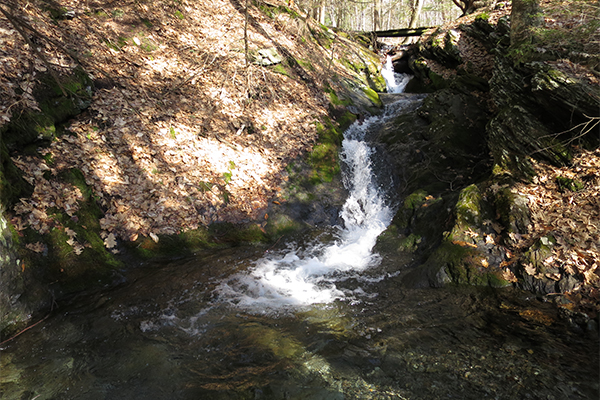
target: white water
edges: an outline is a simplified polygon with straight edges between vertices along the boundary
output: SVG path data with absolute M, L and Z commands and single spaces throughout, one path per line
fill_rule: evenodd
M 345 226 L 339 229 L 338 238 L 334 243 L 327 245 L 317 243 L 304 250 L 293 248 L 282 254 L 261 259 L 250 272 L 231 276 L 216 289 L 219 298 L 250 311 L 272 311 L 293 306 L 302 306 L 320 303 L 328 303 L 346 296 L 335 284 L 336 278 L 345 273 L 358 272 L 377 264 L 379 260 L 378 255 L 372 253 L 377 237 L 389 224 L 393 215 L 391 208 L 385 204 L 382 193 L 376 188 L 372 179 L 373 174 L 370 158 L 372 151 L 363 139 L 370 125 L 379 121 L 381 117 L 370 117 L 361 124 L 355 123 L 346 131 L 342 146 L 341 160 L 346 164 L 345 184 L 350 193 L 340 213 Z
M 388 55 L 384 66 L 381 73 L 384 78 L 386 82 L 386 86 L 388 93 L 402 93 L 407 85 L 411 78 L 411 75 L 402 73 L 395 73 L 392 62 L 392 57 Z
M 379 255 L 372 252 L 378 236 L 389 224 L 393 216 L 393 210 L 384 200 L 384 193 L 374 184 L 371 158 L 373 151 L 365 141 L 365 137 L 369 131 L 375 129 L 388 118 L 395 116 L 398 108 L 403 107 L 410 102 L 402 99 L 395 103 L 388 105 L 385 114 L 368 118 L 361 123 L 357 121 L 345 131 L 342 145 L 341 160 L 345 165 L 344 172 L 344 184 L 350 193 L 340 213 L 345 225 L 338 228 L 337 239 L 331 244 L 315 243 L 304 249 L 294 246 L 290 247 L 287 251 L 260 259 L 251 270 L 231 276 L 220 284 L 215 290 L 218 302 L 226 302 L 251 312 L 271 313 L 286 309 L 325 303 L 344 298 L 347 294 L 336 286 L 336 282 L 378 264 L 380 260 Z

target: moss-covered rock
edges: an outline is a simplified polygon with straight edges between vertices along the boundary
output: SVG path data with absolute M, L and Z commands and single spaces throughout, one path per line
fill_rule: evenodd
M 93 84 L 90 78 L 84 70 L 78 67 L 69 75 L 59 75 L 60 86 L 49 73 L 40 76 L 33 93 L 39 105 L 39 110 L 24 110 L 12 119 L 1 138 L 10 150 L 21 149 L 29 144 L 40 141 L 49 143 L 55 137 L 57 125 L 76 115 L 89 106 L 93 91 Z
M 505 287 L 512 284 L 503 277 L 501 270 L 487 266 L 485 258 L 475 249 L 444 241 L 433 253 L 421 268 L 427 271 L 430 284 L 433 286 L 440 286 L 448 283 L 473 285 L 478 286 Z
M 33 187 L 23 179 L 21 173 L 12 162 L 7 148 L 2 139 L 0 134 L 0 203 L 8 207 L 9 207 L 17 202 L 19 198 L 29 196 L 33 191 Z
M 489 174 L 487 167 L 488 153 L 486 144 L 485 125 L 489 117 L 487 112 L 475 98 L 451 89 L 444 89 L 427 97 L 419 109 L 409 110 L 384 126 L 377 139 L 392 154 L 392 159 L 397 161 L 397 170 L 403 183 L 404 193 L 411 193 L 421 188 L 435 197 L 448 190 L 453 191 L 471 181 L 481 179 Z

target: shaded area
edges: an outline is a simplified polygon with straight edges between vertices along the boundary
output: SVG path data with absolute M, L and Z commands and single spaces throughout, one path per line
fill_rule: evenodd
M 212 290 L 220 278 L 249 267 L 263 250 L 255 248 L 241 248 L 213 253 L 167 265 L 154 265 L 151 272 L 133 272 L 131 283 L 73 305 L 38 328 L 33 329 L 3 350 L 2 397 L 8 399 L 29 395 L 59 396 L 64 399 L 115 397 L 126 399 L 156 398 L 189 399 L 201 396 L 215 399 L 238 398 L 310 398 L 435 399 L 455 395 L 468 399 L 488 397 L 522 397 L 568 399 L 594 399 L 598 394 L 598 382 L 590 377 L 598 376 L 598 339 L 572 333 L 557 317 L 554 308 L 515 290 L 491 291 L 471 288 L 435 290 L 398 289 L 398 278 L 387 274 L 398 265 L 386 263 L 360 277 L 346 277 L 340 284 L 346 291 L 364 290 L 353 300 L 272 317 L 247 314 L 214 301 Z M 367 282 L 378 277 L 379 283 Z

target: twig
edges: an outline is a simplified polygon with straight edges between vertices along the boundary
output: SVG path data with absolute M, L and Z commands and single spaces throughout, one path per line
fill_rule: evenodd
M 3 345 L 8 342 L 11 341 L 28 330 L 34 327 L 42 322 L 48 318 L 51 314 L 50 312 L 49 314 L 44 317 L 44 318 L 37 322 L 24 329 L 8 339 L 4 340 L 5 341 L 0 342 L 0 346 Z
M 277 239 L 273 245 L 266 250 L 265 249 L 265 253 L 268 253 L 269 252 L 276 246 L 283 236 L 283 235 L 281 236 Z

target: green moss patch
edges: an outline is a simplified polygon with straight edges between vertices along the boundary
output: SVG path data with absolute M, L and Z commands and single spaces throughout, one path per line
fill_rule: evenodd
M 335 176 L 341 172 L 340 168 L 338 152 L 343 138 L 343 133 L 327 117 L 323 123 L 317 123 L 317 127 L 319 136 L 317 144 L 313 147 L 312 151 L 309 155 L 308 160 L 312 170 L 310 174 L 310 183 L 314 185 L 323 182 L 331 182 Z
M 481 260 L 481 256 L 478 251 L 469 247 L 465 247 L 445 241 L 437 248 L 428 260 L 426 264 L 435 270 L 437 265 L 437 272 L 440 268 L 444 268 L 453 284 L 459 284 L 481 286 L 502 287 L 512 285 L 502 277 L 501 271 L 494 269 L 489 269 L 482 265 Z

